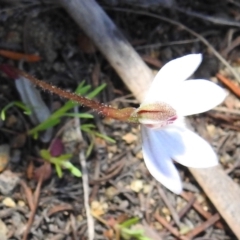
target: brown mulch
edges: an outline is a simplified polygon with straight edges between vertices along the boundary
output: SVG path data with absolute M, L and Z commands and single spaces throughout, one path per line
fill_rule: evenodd
M 153 179 L 144 165 L 141 152 L 141 137 L 137 125 L 110 120 L 96 116 L 93 120 L 83 120 L 83 123 L 95 124 L 98 131 L 114 139 L 117 143 L 113 144 L 96 137 L 92 153 L 87 159 L 87 167 L 89 171 L 89 204 L 94 216 L 95 239 L 118 239 L 113 225 L 134 217 L 139 217 L 138 227 L 145 230 L 147 236 L 151 239 L 206 239 L 232 240 L 236 238 L 187 169 L 177 164 L 184 183 L 184 191 L 181 196 L 177 196 L 168 191 Z M 41 181 L 41 176 L 36 177 L 35 169 L 41 165 L 39 151 L 48 148 L 50 144 L 42 142 L 40 138 L 36 140 L 26 135 L 26 131 L 34 127 L 27 116 L 16 107 L 8 109 L 5 121 L 0 120 L 0 239 L 67 239 L 87 239 L 87 221 L 84 203 L 82 179 L 74 177 L 66 170 L 60 180 L 53 168 L 47 181 Z M 118 107 L 137 106 L 137 102 L 132 97 L 115 72 L 96 48 L 65 12 L 52 2 L 37 1 L 2 1 L 0 13 L 0 62 L 16 66 L 37 77 L 72 92 L 83 79 L 94 87 L 107 82 L 107 88 L 98 96 L 98 100 Z M 216 4 L 213 0 L 206 4 L 199 1 L 178 1 L 178 9 L 174 2 L 172 6 L 156 6 L 149 3 L 140 5 L 122 1 L 99 1 L 133 46 L 151 68 L 156 72 L 167 61 L 190 52 L 203 52 L 205 60 L 194 77 L 209 78 L 217 82 L 216 74 L 230 74 L 199 40 L 180 28 L 150 17 L 110 10 L 116 6 L 152 12 L 181 22 L 204 37 L 239 71 L 240 58 L 237 37 L 237 26 L 233 25 L 240 19 L 239 9 L 240 3 L 222 0 Z M 218 75 L 218 79 L 232 92 L 222 107 L 199 116 L 194 116 L 190 120 L 196 131 L 211 143 L 217 152 L 221 163 L 229 176 L 236 182 L 240 182 L 239 158 L 240 126 L 239 101 L 235 94 L 239 90 L 237 82 L 233 82 L 231 78 L 223 80 Z M 0 109 L 13 101 L 20 101 L 18 93 L 12 80 L 1 74 L 0 79 Z M 42 91 L 42 97 L 52 111 L 62 106 L 65 100 Z M 80 168 L 78 156 L 79 148 L 74 140 L 64 141 L 66 151 L 74 151 L 73 163 Z M 66 118 L 54 129 L 53 138 L 63 126 L 70 125 L 60 137 L 66 140 L 66 136 L 74 128 L 71 118 Z M 85 144 L 89 145 L 92 139 L 89 135 L 84 134 Z M 24 53 L 24 62 L 21 56 L 12 53 Z M 212 16 L 215 22 L 209 20 L 206 16 Z M 201 13 L 201 17 L 196 17 L 193 13 Z M 12 52 L 6 55 L 4 50 Z M 80 107 L 80 112 L 87 110 Z M 36 56 L 42 57 L 39 62 Z M 223 20 L 228 19 L 228 24 Z

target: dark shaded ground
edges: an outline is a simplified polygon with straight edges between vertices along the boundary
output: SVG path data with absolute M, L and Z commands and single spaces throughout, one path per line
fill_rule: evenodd
M 95 239 L 118 239 L 110 227 L 117 221 L 137 216 L 140 220 L 138 226 L 146 230 L 150 239 L 181 239 L 171 233 L 184 234 L 190 239 L 236 239 L 222 218 L 216 224 L 210 223 L 208 228 L 204 227 L 197 232 L 198 227 L 206 221 L 206 215 L 212 220 L 217 213 L 187 169 L 178 165 L 184 184 L 185 193 L 181 196 L 176 196 L 160 186 L 149 174 L 142 159 L 140 136 L 138 126 L 97 117 L 93 120 L 83 120 L 83 123 L 94 123 L 97 127 L 98 131 L 116 140 L 116 144 L 109 143 L 95 136 L 93 153 L 87 158 L 90 183 L 90 206 L 94 214 L 100 218 L 95 219 Z M 34 76 L 71 91 L 83 80 L 95 87 L 105 82 L 108 86 L 98 98 L 102 102 L 121 107 L 133 106 L 137 104 L 109 64 L 71 19 L 57 5 L 35 1 L 12 1 L 8 4 L 2 3 L 0 14 L 0 49 L 39 54 L 43 60 L 35 63 L 15 61 L 5 57 L 0 58 L 1 63 L 7 63 L 23 69 Z M 22 239 L 32 209 L 29 205 L 29 191 L 35 191 L 37 183 L 31 166 L 39 167 L 39 149 L 48 148 L 50 143 L 44 143 L 23 134 L 33 127 L 27 116 L 18 108 L 11 108 L 7 113 L 6 121 L 0 121 L 0 145 L 7 144 L 10 149 L 10 161 L 6 169 L 2 171 L 0 178 L 0 233 L 1 239 Z M 180 28 L 147 16 L 141 16 L 136 13 L 125 13 L 114 10 L 109 4 L 107 12 L 138 52 L 155 72 L 167 61 L 191 52 L 203 52 L 205 60 L 195 77 L 212 78 L 220 70 L 227 72 L 207 47 L 196 38 Z M 63 178 L 59 179 L 53 169 L 50 179 L 44 183 L 41 189 L 38 206 L 28 239 L 87 239 L 87 224 L 83 199 L 82 180 L 74 177 L 65 170 Z M 238 39 L 239 29 L 233 21 L 239 21 L 240 3 L 229 1 L 211 1 L 207 3 L 184 1 L 178 1 L 178 9 L 148 6 L 144 11 L 156 13 L 182 23 L 204 37 L 229 61 L 234 63 L 235 69 L 239 71 L 239 48 L 237 43 L 233 44 Z M 239 101 L 234 95 L 230 95 L 224 104 L 224 108 L 191 118 L 191 122 L 199 134 L 211 142 L 219 155 L 220 162 L 233 179 L 239 183 L 240 172 L 238 167 L 239 125 Z M 13 82 L 1 73 L 0 82 L 0 108 L 13 101 L 19 100 L 19 96 Z M 74 134 L 75 130 L 72 126 L 65 129 L 65 134 L 61 136 L 67 150 L 71 148 L 76 154 L 73 161 L 80 168 L 76 140 L 65 136 Z M 63 104 L 64 100 L 44 92 L 42 97 L 51 110 L 56 110 Z M 183 8 L 203 14 L 201 19 L 179 11 Z M 53 137 L 65 125 L 72 119 L 66 117 L 54 130 Z M 135 4 L 119 4 L 115 1 L 116 5 L 137 11 L 140 7 Z M 8 190 L 10 184 L 14 185 L 14 177 L 22 180 L 12 191 Z M 6 145 L 0 159 L 4 160 L 8 154 Z M 213 16 L 217 23 L 213 23 L 206 19 L 206 15 Z M 92 138 L 84 133 L 87 146 Z M 231 21 L 228 25 L 220 19 Z M 101 222 L 102 218 L 106 221 L 107 225 Z M 235 112 L 229 116 L 229 111 Z M 110 3 L 104 0 L 104 4 Z

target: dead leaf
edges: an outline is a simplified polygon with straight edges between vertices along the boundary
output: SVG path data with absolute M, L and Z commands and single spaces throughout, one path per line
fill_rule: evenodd
M 44 164 L 37 168 L 36 167 L 34 173 L 34 177 L 38 182 L 43 176 L 43 181 L 45 181 L 49 179 L 51 177 L 52 173 L 52 168 L 50 163 L 46 162 Z
M 92 54 L 96 52 L 96 48 L 95 46 L 89 37 L 83 33 L 78 36 L 78 44 L 82 52 L 83 51 L 84 53 L 91 54 Z
M 28 179 L 32 179 L 33 177 L 34 169 L 34 165 L 32 160 L 31 160 L 28 165 L 27 167 L 26 174 Z

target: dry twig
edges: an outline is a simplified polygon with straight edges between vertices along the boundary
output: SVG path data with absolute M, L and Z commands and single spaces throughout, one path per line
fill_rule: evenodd
M 82 169 L 82 178 L 84 194 L 84 204 L 86 212 L 88 228 L 88 239 L 90 240 L 94 240 L 94 220 L 91 214 L 91 210 L 89 204 L 89 192 L 90 194 L 89 186 L 88 173 L 85 156 L 84 149 L 82 148 L 79 153 L 79 158 Z M 83 139 L 80 127 L 80 119 L 76 117 L 75 120 L 75 124 L 79 138 L 80 144 L 83 145 Z
M 41 188 L 43 181 L 44 176 L 44 172 L 43 171 L 38 181 L 38 183 L 35 191 L 32 197 L 31 198 L 33 201 L 34 202 L 30 204 L 33 204 L 33 209 L 31 209 L 31 213 L 29 217 L 25 232 L 24 233 L 22 240 L 27 240 L 28 235 L 31 228 L 32 224 L 34 220 L 34 218 L 38 205 L 39 199 Z

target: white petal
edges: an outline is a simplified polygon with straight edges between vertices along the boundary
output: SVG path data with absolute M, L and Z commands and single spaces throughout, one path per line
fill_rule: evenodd
M 161 68 L 161 69 L 155 77 L 147 94 L 146 95 L 145 101 L 157 101 L 157 100 L 161 101 L 160 97 L 163 98 L 166 94 L 170 94 L 169 88 L 170 89 L 177 87 L 176 85 L 190 77 L 196 70 L 200 64 L 202 60 L 202 55 L 200 54 L 191 54 L 183 57 L 178 58 L 169 62 Z
M 165 140 L 161 136 L 161 132 L 157 131 L 141 126 L 142 131 L 143 151 L 143 155 L 145 163 L 148 169 L 152 176 L 167 188 L 173 192 L 177 194 L 181 193 L 182 189 L 182 185 L 181 182 L 180 177 L 167 151 L 161 142 Z
M 162 134 L 165 140 L 164 143 L 165 146 L 171 154 L 171 157 L 176 161 L 185 166 L 195 168 L 204 168 L 216 166 L 218 164 L 218 160 L 216 155 L 209 143 L 208 143 L 202 138 L 198 135 L 191 131 L 185 127 L 181 126 L 176 126 L 173 126 L 165 129 Z
M 177 92 L 173 93 L 173 97 L 167 99 L 167 103 L 171 105 L 177 112 L 181 116 L 186 116 L 199 113 L 205 112 L 215 107 L 223 102 L 227 95 L 227 93 L 224 89 L 212 82 L 205 80 L 191 80 L 183 82 L 179 85 Z

